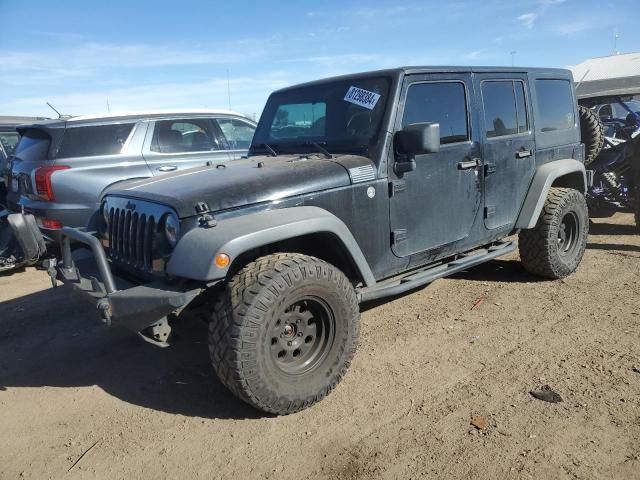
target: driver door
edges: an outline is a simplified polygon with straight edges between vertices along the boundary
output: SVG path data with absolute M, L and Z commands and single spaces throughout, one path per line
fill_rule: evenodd
M 442 249 L 469 236 L 481 206 L 481 164 L 479 148 L 472 136 L 471 100 L 472 84 L 470 74 L 450 75 L 427 74 L 407 76 L 403 87 L 402 108 L 396 127 L 396 131 L 412 123 L 431 122 L 440 123 L 441 146 L 439 152 L 415 156 L 416 170 L 397 175 L 391 161 L 389 175 L 391 179 L 390 219 L 392 234 L 392 249 L 395 255 L 402 257 L 434 249 Z

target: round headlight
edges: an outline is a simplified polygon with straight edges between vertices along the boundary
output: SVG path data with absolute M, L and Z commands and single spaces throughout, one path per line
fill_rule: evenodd
M 170 213 L 165 218 L 164 225 L 164 229 L 165 237 L 167 241 L 172 248 L 177 244 L 178 238 L 180 231 L 180 224 L 178 218 L 174 214 Z

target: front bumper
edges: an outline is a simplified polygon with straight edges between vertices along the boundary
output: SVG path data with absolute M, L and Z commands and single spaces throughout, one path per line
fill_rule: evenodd
M 178 313 L 200 294 L 204 291 L 203 287 L 169 285 L 165 282 L 157 281 L 144 284 L 135 284 L 123 278 L 113 275 L 104 250 L 98 239 L 90 233 L 68 227 L 64 227 L 60 232 L 61 239 L 62 261 L 57 267 L 58 278 L 95 301 L 102 321 L 108 325 L 121 326 L 134 331 L 140 331 L 156 323 L 172 313 Z M 86 245 L 91 251 L 82 248 L 71 251 L 71 240 Z

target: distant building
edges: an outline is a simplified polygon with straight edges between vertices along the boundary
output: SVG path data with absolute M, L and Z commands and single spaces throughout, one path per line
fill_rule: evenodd
M 578 98 L 598 96 L 639 94 L 640 90 L 640 52 L 625 54 L 621 54 L 589 59 L 571 68 L 577 87 Z

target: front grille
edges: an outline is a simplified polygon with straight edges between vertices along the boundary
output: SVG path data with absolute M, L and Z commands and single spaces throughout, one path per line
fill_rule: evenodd
M 164 216 L 171 211 L 168 207 L 155 203 L 112 196 L 108 196 L 102 208 L 108 213 L 108 221 L 103 242 L 107 255 L 115 266 L 123 268 L 135 274 L 146 276 L 163 272 L 166 259 L 170 252 L 166 248 L 160 229 Z
M 154 216 L 114 207 L 111 207 L 109 211 L 108 240 L 108 252 L 113 261 L 127 265 L 135 269 L 151 272 L 152 268 L 153 248 L 153 242 L 157 224 Z

